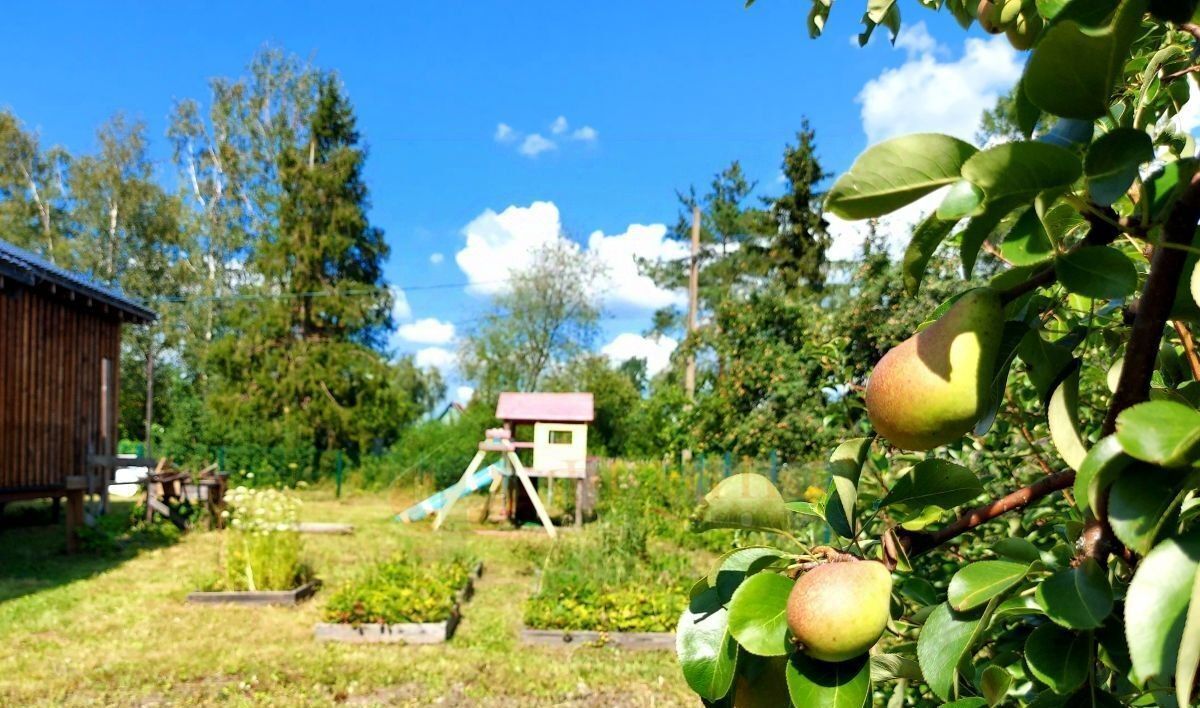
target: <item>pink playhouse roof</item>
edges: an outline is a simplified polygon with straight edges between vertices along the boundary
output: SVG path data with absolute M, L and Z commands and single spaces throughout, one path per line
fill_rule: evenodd
M 594 401 L 592 393 L 579 392 L 575 393 L 509 393 L 500 393 L 496 414 L 497 418 L 507 421 L 532 422 L 590 422 L 594 420 Z

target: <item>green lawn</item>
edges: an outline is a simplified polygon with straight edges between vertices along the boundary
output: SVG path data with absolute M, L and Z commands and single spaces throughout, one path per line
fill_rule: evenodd
M 117 552 L 65 556 L 61 525 L 13 526 L 20 509 L 8 511 L 0 534 L 0 705 L 162 705 L 166 704 L 313 705 L 344 703 L 363 705 L 532 706 L 655 706 L 694 705 L 670 652 L 623 654 L 616 650 L 581 647 L 566 652 L 526 648 L 518 642 L 523 602 L 534 585 L 530 546 L 543 547 L 549 542 L 542 533 L 477 534 L 467 515 L 474 519 L 478 504 L 461 504 L 443 532 L 433 534 L 428 524 L 401 525 L 389 518 L 410 499 L 384 495 L 351 494 L 338 501 L 327 491 L 304 492 L 303 520 L 353 523 L 358 529 L 354 536 L 305 536 L 308 557 L 327 586 L 336 585 L 371 564 L 403 551 L 432 557 L 455 550 L 467 551 L 485 561 L 485 574 L 451 644 L 431 647 L 317 644 L 311 636 L 329 588 L 297 609 L 188 606 L 183 599 L 217 563 L 220 535 L 197 531 L 178 539 L 147 536 Z

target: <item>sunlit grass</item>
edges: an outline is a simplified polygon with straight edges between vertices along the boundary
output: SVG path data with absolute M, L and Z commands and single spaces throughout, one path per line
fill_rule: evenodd
M 304 535 L 305 557 L 327 588 L 298 608 L 212 607 L 186 604 L 184 599 L 220 561 L 221 533 L 193 532 L 173 543 L 156 537 L 135 538 L 118 554 L 63 556 L 61 525 L 0 529 L 0 684 L 0 705 L 186 704 L 325 705 L 349 701 L 364 705 L 528 706 L 533 705 L 619 706 L 693 705 L 670 652 L 622 654 L 612 649 L 581 648 L 565 651 L 526 648 L 518 642 L 523 603 L 534 587 L 531 559 L 550 547 L 545 535 L 529 532 L 503 537 L 476 535 L 469 520 L 478 517 L 480 498 L 459 506 L 446 529 L 435 535 L 427 524 L 405 525 L 390 521 L 400 502 L 385 495 L 351 494 L 337 502 L 327 490 L 303 492 L 303 521 L 350 522 L 358 529 L 352 536 Z M 357 577 L 370 565 L 403 555 L 432 559 L 458 554 L 481 558 L 487 567 L 451 645 L 423 646 L 317 644 L 312 638 L 313 625 L 320 620 L 330 589 Z

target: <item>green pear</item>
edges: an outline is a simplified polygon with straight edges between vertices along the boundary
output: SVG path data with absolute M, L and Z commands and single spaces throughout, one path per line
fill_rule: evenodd
M 866 405 L 869 418 L 876 431 L 899 449 L 925 451 L 956 440 L 971 430 L 984 413 L 989 402 L 990 386 L 1004 323 L 1003 309 L 999 295 L 989 288 L 979 288 L 963 294 L 941 318 L 886 353 L 876 366 L 869 379 L 866 391 Z
M 787 617 L 789 626 L 805 654 L 815 659 L 828 662 L 846 661 L 866 653 L 878 640 L 884 631 L 890 615 L 892 579 L 886 567 L 881 562 L 856 560 L 825 563 L 801 575 L 793 587 L 788 600 Z

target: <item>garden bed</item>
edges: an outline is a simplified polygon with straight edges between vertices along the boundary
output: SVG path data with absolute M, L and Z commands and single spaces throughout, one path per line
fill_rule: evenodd
M 273 605 L 293 606 L 312 596 L 316 591 L 320 583 L 314 580 L 291 590 L 241 591 L 237 590 L 225 591 L 199 591 L 188 593 L 187 602 L 197 604 L 231 604 L 260 606 Z
M 450 641 L 462 617 L 461 606 L 474 595 L 474 580 L 482 576 L 483 563 L 454 560 L 426 565 L 408 558 L 378 565 L 365 577 L 342 587 L 331 598 L 323 613 L 328 621 L 314 625 L 314 637 L 319 641 L 362 643 L 433 644 Z

